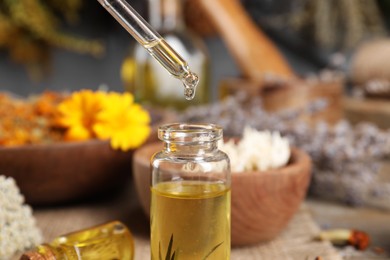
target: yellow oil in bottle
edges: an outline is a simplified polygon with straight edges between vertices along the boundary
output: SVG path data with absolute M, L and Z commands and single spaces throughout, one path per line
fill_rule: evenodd
M 217 183 L 210 183 L 191 181 L 183 181 L 179 182 L 168 182 L 160 183 L 151 188 L 152 193 L 151 210 L 151 248 L 152 260 L 157 259 L 196 260 L 211 259 L 220 260 L 230 259 L 230 189 L 223 184 Z
M 38 246 L 35 251 L 25 253 L 24 258 L 20 259 L 33 259 L 68 260 L 132 260 L 134 255 L 134 242 L 131 234 L 125 225 L 117 221 L 114 221 L 109 223 L 57 237 L 51 243 Z

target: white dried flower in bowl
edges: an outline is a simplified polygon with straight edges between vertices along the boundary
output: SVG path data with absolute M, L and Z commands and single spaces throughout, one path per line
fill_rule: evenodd
M 32 210 L 29 206 L 24 204 L 24 198 L 21 194 L 13 178 L 7 178 L 4 176 L 0 175 L 0 260 L 9 259 L 16 253 L 33 247 L 42 242 L 42 235 L 40 231 L 36 226 L 35 220 L 32 214 Z
M 252 171 L 255 170 L 264 171 L 278 168 L 284 166 L 288 163 L 291 153 L 288 139 L 281 136 L 279 132 L 261 131 L 257 131 L 257 130 L 247 126 L 244 130 L 242 138 L 237 142 L 230 140 L 227 142 L 220 142 L 219 149 L 227 153 L 230 159 L 232 172 Z

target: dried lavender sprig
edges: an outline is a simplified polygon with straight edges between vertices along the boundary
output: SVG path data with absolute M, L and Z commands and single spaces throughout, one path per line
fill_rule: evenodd
M 309 153 L 313 161 L 313 176 L 310 190 L 312 194 L 325 198 L 338 200 L 351 204 L 361 204 L 378 205 L 390 209 L 390 183 L 385 183 L 378 180 L 378 161 L 390 156 L 390 130 L 382 130 L 370 123 L 364 123 L 354 126 L 347 121 L 343 120 L 332 126 L 324 122 L 318 122 L 313 128 L 298 119 L 303 114 L 312 114 L 324 108 L 326 104 L 320 100 L 312 103 L 304 109 L 291 109 L 273 114 L 268 113 L 262 108 L 261 101 L 257 98 L 248 100 L 241 95 L 237 97 L 232 97 L 222 102 L 206 106 L 191 108 L 182 115 L 181 120 L 193 122 L 208 122 L 220 124 L 224 129 L 225 134 L 229 136 L 241 136 L 244 125 L 249 125 L 259 130 L 265 130 L 278 131 L 289 139 L 292 145 L 299 147 Z

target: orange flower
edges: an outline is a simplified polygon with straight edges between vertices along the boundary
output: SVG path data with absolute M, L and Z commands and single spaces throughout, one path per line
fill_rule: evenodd
M 73 93 L 70 98 L 61 103 L 58 107 L 60 114 L 60 118 L 59 122 L 61 126 L 66 128 L 66 140 L 84 140 L 94 138 L 98 138 L 103 140 L 110 139 L 111 145 L 114 149 L 120 149 L 124 151 L 138 147 L 147 139 L 150 133 L 150 117 L 147 111 L 143 109 L 140 105 L 134 103 L 134 97 L 129 93 L 122 94 L 114 92 L 95 92 L 88 90 L 84 90 Z
M 103 94 L 102 92 L 94 92 L 90 90 L 81 90 L 81 91 L 73 93 L 70 97 L 58 105 L 58 109 L 60 116 L 58 121 L 59 125 L 67 129 L 65 136 L 65 140 L 84 140 L 96 137 L 93 131 L 93 126 L 96 122 L 96 118 L 99 112 L 102 110 Z
M 124 151 L 137 147 L 146 141 L 151 131 L 149 125 L 150 121 L 150 117 L 147 111 L 143 109 L 140 105 L 133 103 L 133 96 L 128 93 L 120 94 L 111 92 L 106 95 L 103 103 L 104 108 L 97 117 L 97 122 L 94 126 L 93 129 L 99 139 L 111 139 L 111 146 L 115 149 L 120 149 Z

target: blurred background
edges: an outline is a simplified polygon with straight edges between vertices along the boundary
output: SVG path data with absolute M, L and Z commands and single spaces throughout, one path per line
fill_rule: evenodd
M 0 2 L 0 88 L 24 96 L 33 93 L 39 93 L 46 89 L 57 90 L 74 90 L 82 88 L 90 88 L 95 89 L 103 83 L 111 89 L 120 91 L 124 89 L 124 84 L 120 74 L 122 63 L 136 42 L 100 5 L 97 1 L 71 0 L 62 1 L 50 0 L 30 1 L 29 6 L 25 6 L 22 0 Z M 269 36 L 283 53 L 296 72 L 301 75 L 316 72 L 327 67 L 341 64 L 343 60 L 332 59 L 335 53 L 345 55 L 347 59 L 361 43 L 370 39 L 387 35 L 390 7 L 389 0 L 368 1 L 318 1 L 296 0 L 292 1 L 278 0 L 241 0 L 242 4 L 255 23 Z M 217 99 L 217 89 L 221 79 L 228 76 L 235 77 L 241 73 L 219 32 L 213 27 L 213 23 L 195 3 L 189 3 L 184 9 L 184 14 L 188 29 L 200 36 L 207 48 L 211 67 L 209 93 L 213 101 Z M 148 20 L 148 0 L 129 0 L 128 2 Z M 23 12 L 23 8 L 28 8 L 25 14 L 17 12 Z M 45 31 L 52 35 L 44 35 Z
M 228 136 L 240 136 L 246 124 L 258 129 L 277 131 L 291 139 L 291 143 L 309 153 L 316 167 L 311 186 L 312 193 L 352 204 L 379 205 L 389 209 L 390 183 L 381 181 L 387 178 L 388 168 L 376 165 L 388 164 L 390 115 L 390 41 L 388 37 L 390 22 L 390 0 L 367 1 L 363 0 L 230 0 L 142 0 L 128 1 L 188 63 L 190 68 L 199 75 L 200 81 L 195 99 L 191 101 L 184 100 L 181 82 L 169 75 L 97 1 L 71 0 L 5 0 L 0 2 L 0 89 L 14 95 L 24 97 L 46 91 L 69 92 L 81 89 L 101 89 L 131 92 L 137 101 L 149 109 L 158 108 L 152 115 L 154 125 L 169 109 L 178 112 L 173 121 L 193 122 L 200 121 L 220 124 Z M 378 204 L 378 193 L 384 199 Z M 345 182 L 340 184 L 340 172 Z M 4 107 L 4 116 L 9 109 Z M 327 192 L 338 188 L 338 192 Z M 361 181 L 367 182 L 361 187 Z
M 14 167 L 18 181 L 29 203 L 40 188 L 36 182 L 59 191 L 55 185 L 69 184 L 71 192 L 56 192 L 62 195 L 73 195 L 78 183 L 66 174 L 57 182 L 53 176 L 53 169 L 62 168 L 80 177 L 87 186 L 96 178 L 84 178 L 68 165 L 92 175 L 100 171 L 83 168 L 87 165 L 96 166 L 109 180 L 125 183 L 135 146 L 128 153 L 116 153 L 105 143 L 79 143 L 82 149 L 89 149 L 91 163 L 86 163 L 73 151 L 63 150 L 62 143 L 42 147 L 43 155 L 27 149 L 22 144 L 63 141 L 68 126 L 64 125 L 57 129 L 58 104 L 68 94 L 80 89 L 113 90 L 122 93 L 131 92 L 135 98 L 151 115 L 151 136 L 145 143 L 156 141 L 158 124 L 174 121 L 212 123 L 222 125 L 225 136 L 240 138 L 246 125 L 260 131 L 278 132 L 289 140 L 290 145 L 308 154 L 313 162 L 307 202 L 321 228 L 362 228 L 372 235 L 373 244 L 381 247 L 387 258 L 390 254 L 389 234 L 390 184 L 390 0 L 125 0 L 138 11 L 188 63 L 190 68 L 199 75 L 200 81 L 195 99 L 191 101 L 184 100 L 182 83 L 168 74 L 96 0 L 0 0 L 0 90 L 12 95 L 0 94 L 0 145 L 6 144 L 4 136 L 13 141 L 21 139 L 23 143 L 17 142 L 20 160 L 5 148 L 0 150 L 0 170 L 11 176 Z M 82 102 L 70 110 L 70 118 L 81 118 L 79 124 L 92 128 L 89 119 L 94 118 L 92 97 L 90 107 Z M 123 137 L 138 139 L 136 127 L 123 119 L 119 109 L 110 123 L 128 123 L 129 128 L 117 128 L 124 131 Z M 112 171 L 110 163 L 106 168 L 98 166 L 98 151 L 118 159 L 122 170 Z M 138 125 L 149 124 L 148 118 L 137 118 L 142 113 L 134 109 Z M 47 159 L 47 154 L 58 156 L 54 151 L 60 152 L 59 160 L 64 164 L 58 164 L 55 159 Z M 54 139 L 46 140 L 43 134 L 54 129 Z M 56 201 L 51 191 L 39 199 Z M 108 185 L 104 181 L 96 184 L 95 192 Z M 46 182 L 42 182 L 41 167 L 46 168 Z M 24 102 L 10 97 L 28 97 L 36 95 Z M 117 98 L 108 108 L 119 107 Z M 90 191 L 80 186 L 82 197 Z M 85 135 L 85 142 L 97 137 Z M 67 159 L 76 160 L 80 164 L 68 163 Z M 46 91 L 54 91 L 47 95 L 37 96 Z M 365 256 L 355 259 L 372 259 Z M 59 92 L 67 92 L 62 98 Z M 39 137 L 36 142 L 29 139 Z M 78 115 L 85 113 L 85 118 Z
M 43 8 L 50 7 L 50 16 L 57 21 L 53 33 L 66 33 L 76 38 L 87 40 L 86 46 L 75 50 L 65 42 L 57 42 L 46 39 L 27 25 L 19 25 L 15 28 L 18 36 L 14 38 L 12 33 L 5 30 L 7 23 L 18 23 L 14 17 L 8 12 L 0 16 L 0 88 L 24 96 L 34 93 L 39 93 L 45 90 L 75 90 L 83 88 L 95 89 L 103 83 L 113 90 L 124 91 L 124 85 L 121 75 L 121 67 L 124 60 L 130 53 L 132 47 L 137 43 L 110 15 L 97 1 L 72 0 L 64 1 L 60 7 L 56 7 L 55 2 L 63 1 L 32 1 L 37 8 Z M 204 40 L 210 53 L 213 67 L 212 81 L 215 86 L 220 75 L 234 75 L 238 73 L 235 65 L 224 46 L 223 42 L 215 35 Z M 148 0 L 130 0 L 129 3 L 143 16 L 148 20 Z M 41 26 L 50 26 L 50 20 L 45 13 L 42 17 L 38 17 L 42 22 Z M 0 6 L 6 10 L 6 0 Z M 26 23 L 34 23 L 30 19 L 26 17 Z M 32 14 L 39 16 L 40 10 Z

